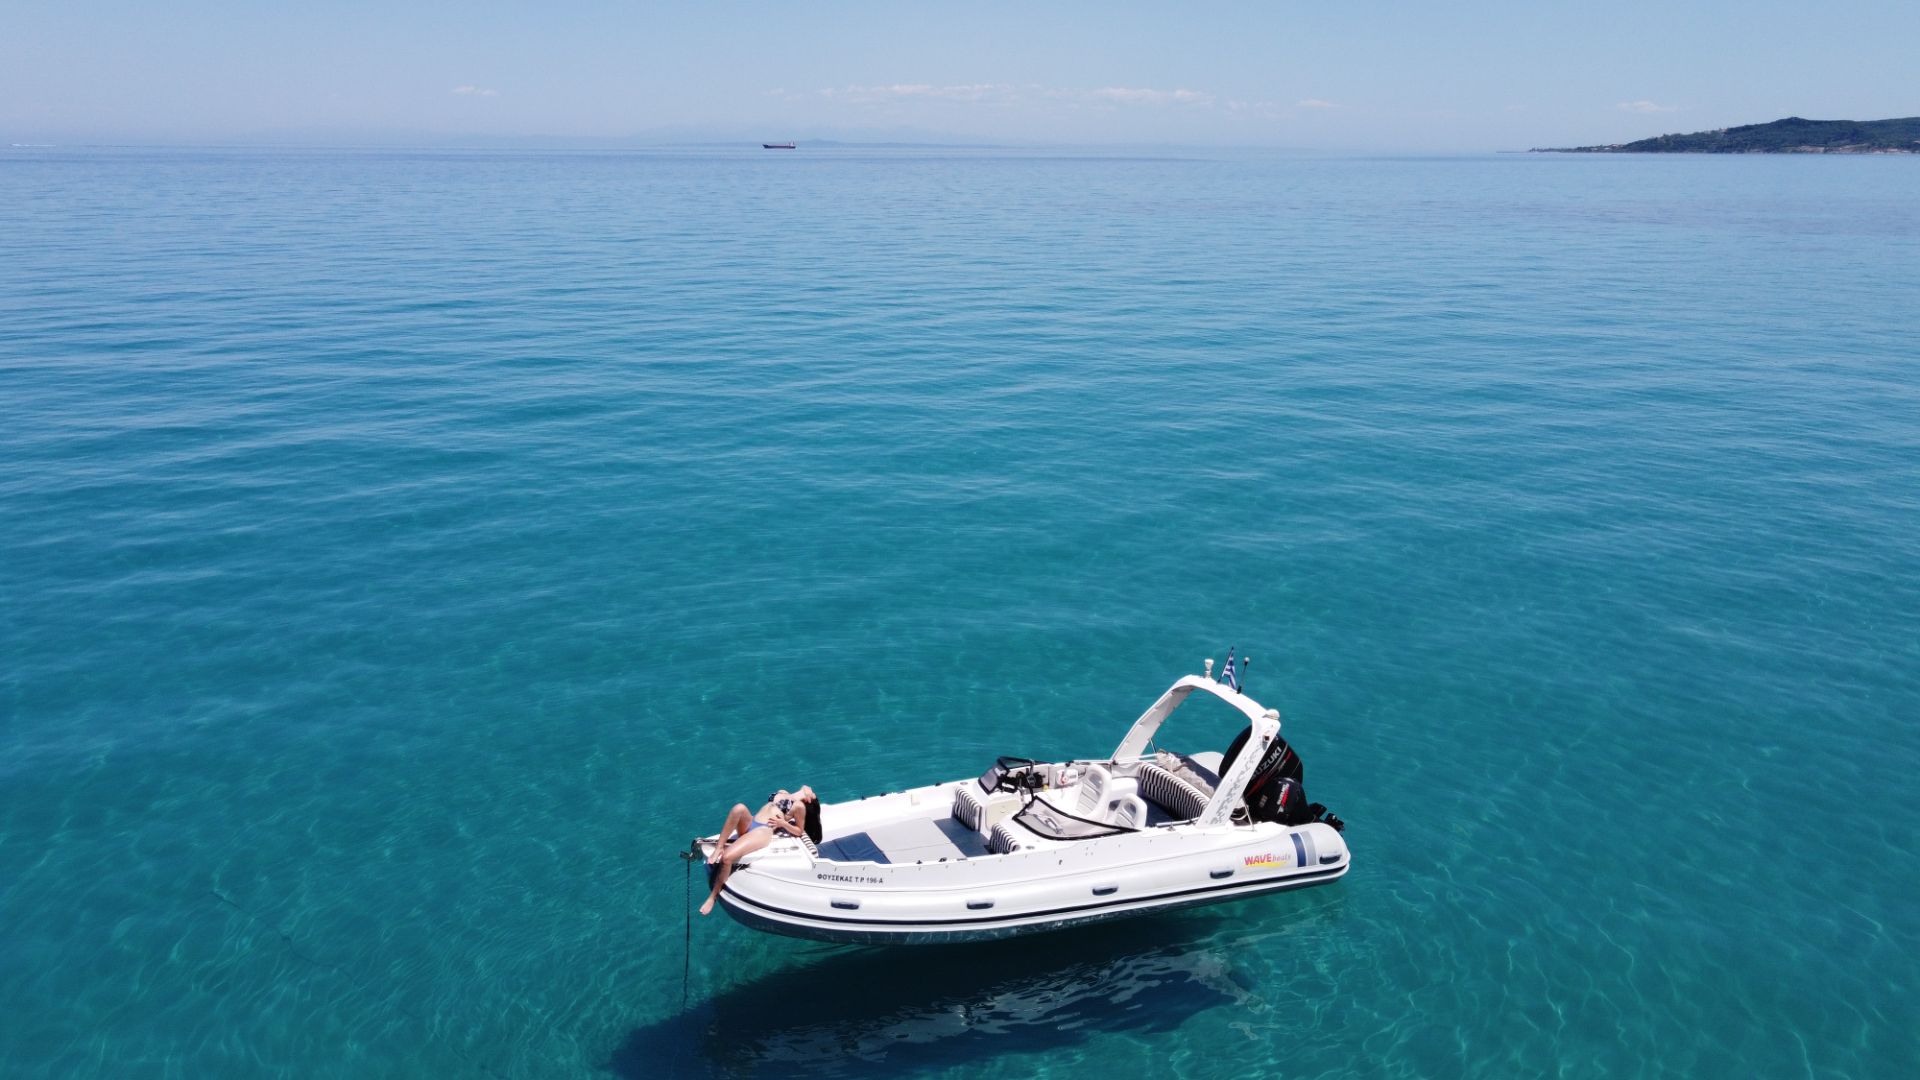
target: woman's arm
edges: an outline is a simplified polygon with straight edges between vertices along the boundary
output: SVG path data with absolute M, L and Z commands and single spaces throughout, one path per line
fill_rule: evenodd
M 779 816 L 777 826 L 792 836 L 798 837 L 804 835 L 804 828 L 806 811 L 804 803 L 796 803 L 794 809 L 788 814 Z

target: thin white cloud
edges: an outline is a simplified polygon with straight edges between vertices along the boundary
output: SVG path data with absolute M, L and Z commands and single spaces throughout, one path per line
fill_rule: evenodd
M 1015 88 L 1002 84 L 965 84 L 932 88 L 928 95 L 942 100 L 969 101 L 1005 100 L 1015 96 Z
M 966 102 L 1007 101 L 1016 96 L 1015 88 L 1005 84 L 981 84 L 937 85 L 929 84 L 853 85 L 819 90 L 819 95 L 826 98 L 861 104 L 872 104 L 910 100 L 928 100 Z
M 1212 106 L 1215 99 L 1212 94 L 1184 88 L 1169 90 L 1145 88 L 1106 87 L 1091 91 L 1089 96 L 1096 100 L 1119 104 L 1156 106 L 1175 105 Z
M 451 91 L 454 95 L 492 97 L 498 96 L 497 90 L 485 88 L 470 84 L 464 84 L 454 87 Z
M 1314 109 L 1330 109 L 1340 107 L 1337 103 L 1323 99 L 1315 98 L 1306 98 L 1298 101 L 1295 107 Z
M 897 83 L 885 85 L 851 85 L 817 90 L 818 96 L 832 101 L 869 105 L 916 101 L 933 101 L 966 104 L 1008 104 L 1031 99 L 1093 104 L 1155 107 L 1162 106 L 1213 107 L 1216 97 L 1208 92 L 1184 88 L 1172 89 L 1109 87 L 1089 89 L 986 83 L 941 85 L 916 83 Z
M 1678 106 L 1662 105 L 1649 100 L 1621 101 L 1615 106 L 1619 110 L 1641 114 L 1664 113 L 1678 111 Z

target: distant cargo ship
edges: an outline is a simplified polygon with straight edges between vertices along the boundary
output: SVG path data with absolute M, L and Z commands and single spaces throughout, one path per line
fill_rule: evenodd
M 792 150 L 797 148 L 797 144 L 793 142 L 787 142 L 783 143 L 762 143 L 763 149 L 776 150 Z

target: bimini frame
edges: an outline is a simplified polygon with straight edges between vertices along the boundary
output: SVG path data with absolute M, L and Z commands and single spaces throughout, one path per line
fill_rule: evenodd
M 1232 706 L 1247 718 L 1252 728 L 1252 735 L 1226 775 L 1222 776 L 1210 801 L 1194 823 L 1200 826 L 1224 825 L 1243 803 L 1242 794 L 1269 745 L 1278 737 L 1281 725 L 1279 711 L 1266 708 L 1253 699 L 1210 677 L 1190 675 L 1180 679 L 1153 704 L 1132 726 L 1114 752 L 1112 760 L 1118 762 L 1139 759 L 1163 722 L 1196 690 L 1205 691 Z

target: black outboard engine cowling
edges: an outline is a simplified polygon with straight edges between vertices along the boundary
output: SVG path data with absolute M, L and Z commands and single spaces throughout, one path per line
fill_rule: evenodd
M 1273 743 L 1269 745 L 1254 773 L 1254 781 L 1270 773 L 1289 778 L 1304 783 L 1303 765 L 1300 759 L 1283 737 L 1276 737 Z M 1230 770 L 1250 738 L 1253 729 L 1249 726 L 1236 736 L 1225 753 L 1219 770 L 1222 777 Z
M 1313 820 L 1304 786 L 1298 780 L 1280 776 L 1259 790 L 1250 790 L 1246 797 L 1250 813 L 1257 820 L 1277 822 L 1289 826 L 1303 824 Z
M 1277 737 L 1264 752 L 1242 795 L 1251 820 L 1273 822 L 1291 826 L 1318 820 L 1325 812 L 1325 807 L 1309 803 L 1304 785 L 1304 763 L 1283 738 Z M 1250 738 L 1252 730 L 1250 726 L 1234 739 L 1224 756 L 1220 769 L 1222 775 L 1228 772 Z

